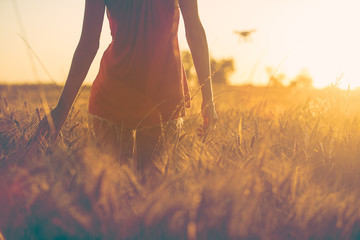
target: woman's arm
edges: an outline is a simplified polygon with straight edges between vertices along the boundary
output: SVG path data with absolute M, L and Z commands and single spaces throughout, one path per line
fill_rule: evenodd
M 82 30 L 81 37 L 75 52 L 73 58 L 68 76 L 63 90 L 58 103 L 57 107 L 63 110 L 67 115 L 80 88 L 87 74 L 91 64 L 96 54 L 99 47 L 99 41 L 101 33 L 104 16 L 105 8 L 105 0 L 86 0 L 85 11 Z
M 183 16 L 185 27 L 187 41 L 190 48 L 198 78 L 201 89 L 203 99 L 202 106 L 202 110 L 204 119 L 203 130 L 210 130 L 215 127 L 217 120 L 217 116 L 214 105 L 213 100 L 213 95 L 211 74 L 209 58 L 209 53 L 207 41 L 205 31 L 201 22 L 198 11 L 198 7 L 197 0 L 179 0 L 180 8 Z
M 56 137 L 66 119 L 67 116 L 78 92 L 86 76 L 99 47 L 99 42 L 105 11 L 105 0 L 86 0 L 85 10 L 81 36 L 73 57 L 69 73 L 61 95 L 57 105 L 51 112 L 50 119 L 45 118 L 41 121 L 35 134 L 35 138 L 43 138 L 46 133 L 47 135 L 50 129 L 54 131 L 51 135 L 55 134 L 52 136 Z

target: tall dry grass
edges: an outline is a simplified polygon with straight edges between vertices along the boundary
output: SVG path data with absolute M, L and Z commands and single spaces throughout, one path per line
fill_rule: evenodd
M 336 88 L 324 90 L 268 89 L 245 87 L 218 90 L 216 95 L 219 118 L 217 129 L 204 140 L 197 136 L 196 129 L 200 121 L 195 107 L 189 111 L 184 123 L 183 136 L 177 144 L 169 147 L 167 153 L 155 159 L 158 169 L 157 176 L 141 185 L 136 173 L 126 166 L 120 166 L 99 147 L 89 123 L 86 111 L 88 92 L 87 88 L 76 104 L 55 144 L 44 143 L 36 152 L 24 152 L 25 146 L 43 113 L 37 87 L 31 86 L 2 86 L 0 90 L 0 148 L 0 232 L 7 239 L 269 239 L 360 239 L 360 127 L 358 93 L 341 91 Z M 58 92 L 48 87 L 43 90 L 50 105 L 55 104 Z

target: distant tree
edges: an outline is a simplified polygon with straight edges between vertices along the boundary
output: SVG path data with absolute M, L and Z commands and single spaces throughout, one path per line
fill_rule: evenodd
M 210 62 L 211 66 L 212 75 L 212 79 L 214 83 L 227 84 L 229 84 L 229 79 L 231 75 L 234 71 L 235 69 L 234 64 L 234 60 L 230 58 L 228 59 L 222 59 L 218 60 L 211 58 Z M 196 73 L 192 57 L 190 52 L 188 51 L 181 51 L 181 56 L 186 75 L 188 79 L 188 80 L 193 81 L 196 77 Z
M 228 83 L 229 85 L 229 79 L 231 75 L 234 71 L 235 69 L 234 65 L 234 61 L 231 57 L 230 59 L 221 59 L 218 61 L 214 59 L 211 59 L 211 68 L 213 73 L 213 77 L 212 79 L 214 83 L 223 84 L 227 85 Z
M 286 79 L 286 75 L 283 73 L 276 73 L 272 67 L 266 67 L 266 71 L 269 77 L 268 84 L 269 86 L 274 87 L 283 87 L 284 85 L 284 80 Z
M 302 70 L 290 83 L 289 87 L 295 88 L 311 88 L 313 85 L 313 80 L 308 71 L 306 70 Z

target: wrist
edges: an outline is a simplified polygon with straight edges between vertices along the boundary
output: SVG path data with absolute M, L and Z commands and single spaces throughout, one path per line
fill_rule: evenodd
M 209 108 L 215 108 L 215 105 L 213 99 L 209 99 L 211 100 L 204 100 L 202 103 L 201 107 L 202 109 Z

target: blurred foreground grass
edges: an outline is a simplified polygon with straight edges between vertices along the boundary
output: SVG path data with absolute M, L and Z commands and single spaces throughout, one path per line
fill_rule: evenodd
M 348 92 L 333 88 L 323 90 L 241 87 L 216 88 L 217 107 L 219 118 L 217 129 L 203 141 L 195 134 L 200 122 L 198 100 L 195 96 L 192 108 L 188 112 L 184 122 L 183 137 L 177 146 L 171 146 L 165 155 L 157 158 L 158 176 L 144 184 L 140 184 L 135 173 L 128 166 L 120 166 L 109 156 L 99 148 L 88 120 L 87 107 L 89 88 L 85 88 L 75 105 L 55 144 L 45 144 L 35 153 L 24 153 L 25 146 L 43 114 L 41 99 L 47 99 L 49 106 L 54 106 L 60 93 L 56 88 L 49 86 L 0 86 L 0 232 L 7 239 L 271 239 L 360 239 L 360 92 Z

